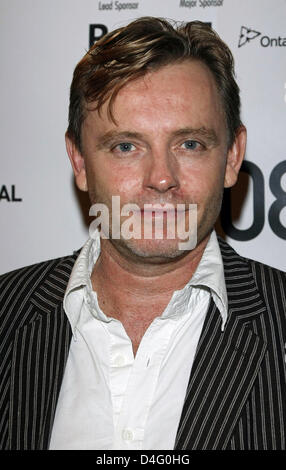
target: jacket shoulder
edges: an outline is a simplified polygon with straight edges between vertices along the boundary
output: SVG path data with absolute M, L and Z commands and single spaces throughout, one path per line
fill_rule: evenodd
M 277 312 L 279 316 L 285 318 L 286 314 L 286 272 L 258 261 L 239 255 L 231 246 L 218 236 L 219 243 L 223 258 L 225 268 L 234 269 L 238 266 L 244 266 L 245 270 L 250 271 L 254 279 L 257 288 L 267 307 L 269 312 Z
M 271 311 L 276 310 L 278 306 L 280 311 L 286 318 L 286 274 L 285 272 L 260 262 L 251 259 L 247 259 L 250 266 L 257 286 L 260 292 L 263 296 L 267 304 Z
M 65 256 L 40 262 L 16 269 L 0 275 L 0 300 L 3 294 L 3 290 L 8 284 L 15 286 L 16 283 L 20 287 L 24 283 L 28 281 L 29 285 L 30 283 L 35 289 L 41 281 L 49 274 L 53 271 L 60 272 L 70 274 L 75 261 L 77 257 L 79 252 L 75 251 L 72 255 Z
M 39 303 L 47 301 L 53 302 L 63 298 L 64 294 L 73 266 L 78 255 L 78 252 L 74 252 L 71 256 L 65 256 L 31 265 L 14 270 L 0 276 L 0 318 L 11 316 L 17 316 L 17 312 L 24 311 L 29 309 L 31 299 Z
M 244 263 L 250 266 L 252 271 L 255 276 L 259 272 L 264 272 L 274 273 L 272 274 L 285 279 L 286 275 L 286 272 L 283 271 L 271 266 L 250 258 L 243 256 L 239 254 L 223 239 L 218 235 L 217 236 L 218 240 L 221 252 L 222 252 L 224 262 L 233 261 L 237 261 L 241 263 Z

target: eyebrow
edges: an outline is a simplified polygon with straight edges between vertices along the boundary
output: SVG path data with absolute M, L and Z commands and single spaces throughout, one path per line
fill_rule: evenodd
M 206 141 L 206 143 L 213 147 L 217 146 L 219 143 L 219 139 L 214 129 L 209 129 L 203 126 L 204 127 L 196 128 L 191 128 L 187 127 L 187 128 L 180 129 L 174 133 L 175 137 L 182 137 L 186 135 L 191 135 L 195 137 L 202 138 Z
M 107 146 L 111 142 L 116 139 L 142 139 L 143 135 L 139 133 L 135 132 L 127 131 L 120 132 L 114 131 L 109 131 L 104 134 L 98 138 L 96 147 L 97 149 L 101 149 Z
M 203 126 L 204 127 L 196 128 L 186 127 L 173 132 L 173 137 L 183 137 L 188 135 L 192 135 L 193 137 L 202 138 L 205 140 L 207 144 L 213 147 L 217 146 L 219 144 L 219 140 L 217 135 L 214 129 L 209 129 Z M 99 149 L 105 148 L 111 142 L 116 139 L 144 139 L 144 135 L 140 133 L 128 131 L 124 131 L 120 132 L 116 131 L 109 131 L 104 134 L 98 138 L 96 148 Z

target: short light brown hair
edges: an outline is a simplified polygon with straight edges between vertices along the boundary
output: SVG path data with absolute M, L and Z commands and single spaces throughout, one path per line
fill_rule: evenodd
M 194 21 L 173 26 L 167 20 L 151 17 L 142 17 L 125 26 L 107 34 L 94 44 L 78 64 L 75 69 L 70 91 L 69 123 L 67 134 L 74 142 L 78 149 L 82 151 L 81 128 L 88 111 L 88 103 L 94 103 L 96 109 L 100 110 L 103 104 L 110 98 L 108 109 L 109 115 L 112 120 L 112 105 L 119 90 L 128 82 L 144 75 L 151 70 L 157 69 L 162 66 L 190 59 L 199 60 L 208 66 L 214 77 L 223 107 L 228 134 L 228 146 L 232 145 L 237 130 L 241 124 L 240 115 L 240 104 L 239 89 L 234 77 L 234 66 L 233 57 L 228 47 L 208 24 L 198 21 Z

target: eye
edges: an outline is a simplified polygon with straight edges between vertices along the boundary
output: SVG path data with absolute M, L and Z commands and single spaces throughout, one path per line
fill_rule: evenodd
M 186 150 L 196 150 L 201 144 L 198 142 L 194 140 L 189 140 L 185 141 L 182 145 Z
M 132 143 L 128 142 L 123 142 L 119 144 L 114 148 L 119 151 L 125 153 L 130 152 L 135 150 L 135 146 Z

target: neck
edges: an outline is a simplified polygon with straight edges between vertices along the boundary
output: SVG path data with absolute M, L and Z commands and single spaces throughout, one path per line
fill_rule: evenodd
M 97 294 L 98 302 L 100 307 L 106 315 L 120 320 L 124 327 L 127 334 L 131 340 L 134 354 L 135 355 L 144 333 L 155 318 L 161 315 L 170 301 L 174 291 L 183 288 L 194 273 L 199 263 L 208 240 L 209 234 L 196 248 L 178 260 L 173 260 L 169 263 L 161 264 L 149 264 L 143 261 L 139 262 L 129 257 L 125 257 L 107 240 L 102 240 L 100 256 L 96 263 L 91 276 L 92 285 Z

